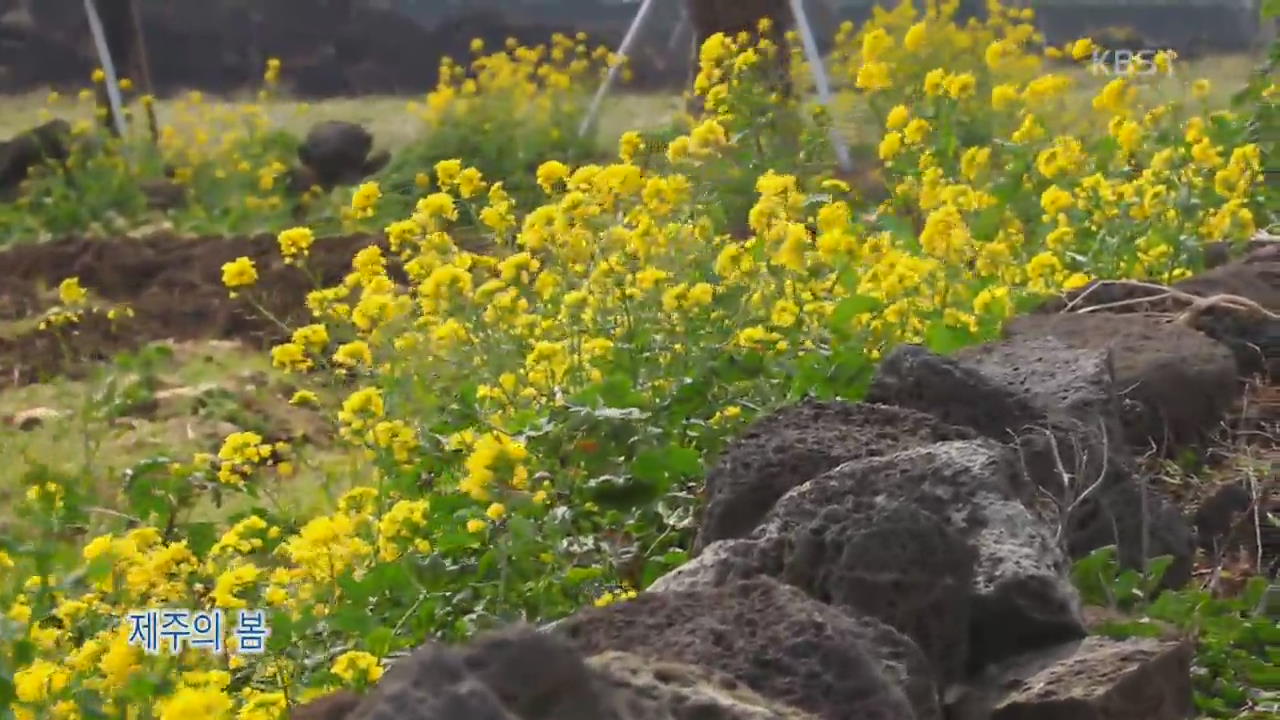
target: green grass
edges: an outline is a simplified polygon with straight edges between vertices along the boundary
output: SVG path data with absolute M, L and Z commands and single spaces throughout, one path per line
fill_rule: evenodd
M 407 111 L 407 103 L 422 98 L 406 96 L 367 96 L 328 99 L 318 102 L 305 102 L 288 99 L 269 100 L 264 106 L 272 126 L 300 136 L 315 123 L 330 120 L 342 120 L 362 124 L 374 135 L 376 147 L 395 151 L 419 139 L 423 131 L 422 122 Z M 644 129 L 660 126 L 681 108 L 681 98 L 674 94 L 642 94 L 619 92 L 608 99 L 603 106 L 598 125 L 599 135 L 603 142 L 611 142 L 628 129 Z M 66 95 L 50 106 L 46 90 L 17 95 L 0 96 L 0 138 L 8 138 L 55 116 L 71 122 L 94 119 L 93 106 Z M 162 125 L 173 121 L 184 101 L 182 97 L 157 101 L 157 120 Z M 229 111 L 255 98 L 234 96 L 204 100 L 209 112 Z
M 211 342 L 154 344 L 101 367 L 86 379 L 64 379 L 3 390 L 0 399 L 0 457 L 6 461 L 0 477 L 0 506 L 9 508 L 22 488 L 21 480 L 38 470 L 79 477 L 100 499 L 116 498 L 119 488 L 107 487 L 128 469 L 159 457 L 188 462 L 196 452 L 215 452 L 227 434 L 248 429 L 272 439 L 302 436 L 296 474 L 279 478 L 277 500 L 299 514 L 315 511 L 315 499 L 332 495 L 316 491 L 342 477 L 351 482 L 362 472 L 360 458 L 331 443 L 328 419 L 312 411 L 291 406 L 288 402 L 293 390 L 289 380 L 271 368 L 265 353 L 231 342 Z M 37 427 L 25 431 L 7 421 L 33 409 L 47 416 Z M 216 508 L 206 501 L 196 512 L 214 518 L 238 510 L 238 503 Z M 0 508 L 0 525 L 11 519 Z M 117 510 L 108 503 L 103 512 Z
M 314 123 L 327 120 L 344 120 L 363 124 L 374 134 L 376 145 L 394 151 L 418 139 L 422 131 L 421 123 L 406 110 L 407 103 L 421 97 L 377 95 L 326 99 L 318 102 L 304 102 L 288 99 L 271 99 L 264 105 L 273 126 L 301 136 Z M 1244 80 L 1257 61 L 1256 54 L 1238 53 L 1176 62 L 1172 76 L 1144 79 L 1144 83 L 1153 84 L 1158 92 L 1171 98 L 1184 94 L 1186 84 L 1198 78 L 1208 78 L 1214 87 L 1208 98 L 1209 105 L 1223 105 L 1229 96 Z M 620 87 L 604 104 L 598 128 L 600 141 L 611 144 L 625 129 L 643 130 L 661 127 L 683 108 L 679 94 L 637 94 Z M 50 107 L 47 90 L 0 97 L 0 137 L 8 137 L 54 116 L 73 121 L 93 118 L 93 107 L 66 95 Z M 843 117 L 843 127 L 856 138 L 856 131 L 865 119 L 849 95 L 837 99 L 836 107 Z M 1080 78 L 1079 91 L 1083 104 L 1106 79 L 1090 77 L 1085 70 L 1069 70 Z M 174 118 L 183 99 L 179 97 L 157 101 L 157 118 L 162 125 Z M 210 99 L 206 101 L 210 111 L 229 110 L 255 98 L 246 95 Z

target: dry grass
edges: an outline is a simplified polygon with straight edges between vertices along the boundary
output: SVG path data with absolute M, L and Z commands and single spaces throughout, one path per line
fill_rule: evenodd
M 338 486 L 344 489 L 369 470 L 358 454 L 334 442 L 329 421 L 316 412 L 290 406 L 288 379 L 272 369 L 266 355 L 235 343 L 209 341 L 167 344 L 173 355 L 156 368 L 157 393 L 140 396 L 138 404 L 126 403 L 118 411 L 106 412 L 102 408 L 119 404 L 125 397 L 120 393 L 141 379 L 135 372 L 101 366 L 103 377 L 82 379 L 61 378 L 45 383 L 5 389 L 0 394 L 0 457 L 6 462 L 0 487 L 0 528 L 9 517 L 6 512 L 22 489 L 14 482 L 38 466 L 94 486 L 100 498 L 116 498 L 119 488 L 107 485 L 118 481 L 125 470 L 144 460 L 163 457 L 183 463 L 199 452 L 214 452 L 229 433 L 252 429 L 272 438 L 303 437 L 295 445 L 297 474 L 272 477 L 276 498 L 298 512 L 323 511 L 318 499 L 332 496 L 317 489 Z M 196 512 L 213 518 L 238 509 L 245 500 L 237 498 L 232 507 L 217 509 L 204 500 Z M 44 415 L 44 421 L 27 429 L 16 427 L 13 418 L 34 412 Z

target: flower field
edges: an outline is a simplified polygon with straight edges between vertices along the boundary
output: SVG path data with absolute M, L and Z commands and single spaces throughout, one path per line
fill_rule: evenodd
M 841 94 L 829 111 L 779 94 L 767 77 L 778 54 L 793 53 L 796 85 L 809 86 L 801 52 L 750 37 L 715 36 L 702 47 L 695 87 L 704 113 L 612 137 L 604 150 L 576 128 L 611 54 L 563 36 L 542 47 L 476 48 L 472 62 L 443 65 L 439 85 L 404 109 L 418 129 L 381 172 L 355 186 L 290 196 L 287 173 L 297 141 L 266 112 L 289 68 L 270 65 L 259 100 L 212 111 L 199 95 L 182 100 L 146 143 L 143 97 L 134 104 L 137 139 L 111 140 L 83 119 L 67 172 L 38 171 L 12 205 L 0 206 L 0 237 L 123 236 L 150 225 L 178 235 L 262 236 L 197 269 L 218 286 L 194 299 L 252 317 L 261 372 L 288 384 L 279 412 L 304 414 L 324 428 L 308 439 L 270 425 L 160 448 L 125 463 L 59 463 L 21 450 L 21 432 L 0 427 L 6 505 L 0 516 L 0 702 L 14 718 L 279 718 L 297 704 L 344 687 L 362 692 L 382 676 L 382 660 L 431 638 L 460 640 L 500 623 L 553 621 L 585 606 L 623 602 L 689 557 L 707 462 L 755 416 L 800 397 L 860 399 L 880 358 L 899 343 L 921 343 L 940 353 L 998 337 L 1007 318 L 1095 280 L 1126 279 L 1168 286 L 1201 270 L 1212 247 L 1243 244 L 1277 220 L 1278 196 L 1262 172 L 1275 150 L 1258 128 L 1275 120 L 1280 91 L 1276 67 L 1237 80 L 1238 101 L 1220 103 L 1224 89 L 1179 73 L 1180 59 L 1159 55 L 1160 76 L 1087 75 L 1092 41 L 1044 48 L 1029 11 L 995 7 L 989 20 L 955 23 L 950 3 L 919 14 L 908 3 L 840 33 L 830 65 Z M 83 269 L 40 291 L 39 315 L 10 318 L 0 297 L 0 368 L 18 377 L 22 361 L 83 366 L 77 342 L 124 351 L 145 304 L 112 301 Z M 243 612 L 261 611 L 270 633 L 261 652 L 191 648 L 150 653 L 132 641 L 128 613 L 156 608 L 222 613 L 229 630 Z M 158 216 L 140 182 L 164 177 L 187 199 Z M 831 127 L 852 137 L 858 173 L 834 169 Z M 88 421 L 64 458 L 99 440 Z M 1202 707 L 1224 717 L 1244 702 Z

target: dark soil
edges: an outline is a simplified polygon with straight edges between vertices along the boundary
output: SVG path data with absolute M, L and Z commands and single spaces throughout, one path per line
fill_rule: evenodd
M 59 374 L 77 374 L 85 365 L 158 340 L 233 339 L 264 348 L 284 338 L 288 331 L 256 309 L 243 297 L 232 299 L 221 281 L 221 265 L 243 255 L 255 260 L 260 277 L 250 296 L 282 323 L 290 327 L 310 322 L 304 299 L 316 286 L 304 270 L 283 264 L 274 236 L 188 239 L 159 234 L 141 239 L 120 238 L 111 240 L 72 238 L 46 244 L 16 246 L 0 252 L 0 385 L 35 383 Z M 51 292 L 65 277 L 77 276 L 92 297 L 108 304 L 130 306 L 135 316 L 112 323 L 102 314 L 86 314 L 82 323 L 59 332 L 33 330 L 15 335 L 3 332 L 4 324 L 37 317 L 56 301 Z M 321 287 L 339 283 L 348 271 L 354 253 L 375 241 L 370 235 L 317 239 L 307 265 Z

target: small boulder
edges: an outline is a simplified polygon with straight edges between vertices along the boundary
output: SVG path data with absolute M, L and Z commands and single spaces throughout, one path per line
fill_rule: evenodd
M 778 579 L 859 619 L 872 618 L 887 624 L 914 641 L 941 682 L 955 681 L 966 673 L 970 617 L 970 590 L 976 557 L 970 544 L 930 515 L 905 503 L 878 507 L 873 500 L 830 506 L 787 528 L 760 528 L 752 538 L 718 541 L 708 546 L 701 555 L 656 581 L 648 591 L 706 590 L 760 575 Z
M 938 441 L 975 437 L 972 431 L 947 425 L 919 411 L 867 404 L 808 400 L 761 417 L 732 442 L 708 474 L 706 485 L 707 502 L 695 546 L 695 554 L 715 540 L 743 537 L 752 532 L 775 502 L 787 491 L 846 461 L 893 453 L 906 448 Z
M 64 120 L 56 119 L 25 131 L 4 142 L 0 142 L 0 199 L 9 199 L 15 196 L 21 183 L 26 179 L 31 169 L 46 162 L 65 162 L 70 155 L 71 137 L 71 125 Z
M 395 663 L 365 699 L 347 716 L 349 720 L 449 720 L 456 718 L 483 720 L 616 720 L 608 711 L 608 699 L 602 695 L 584 658 L 564 641 L 552 635 L 520 627 L 480 637 L 464 648 L 430 643 Z
M 1033 490 L 1022 475 L 1015 454 L 1009 448 L 988 440 L 937 443 L 888 456 L 847 463 L 791 491 L 772 509 L 760 532 L 784 536 L 841 508 L 863 517 L 878 510 L 888 529 L 893 527 L 897 504 L 916 508 L 976 551 L 976 566 L 971 576 L 958 569 L 947 574 L 931 562 L 925 567 L 939 573 L 933 590 L 968 594 L 969 606 L 923 594 L 931 586 L 905 571 L 915 584 L 898 581 L 897 586 L 914 590 L 901 595 L 938 616 L 915 620 L 915 631 L 947 670 L 953 668 L 957 657 L 966 658 L 969 671 L 1011 655 L 1085 635 L 1078 596 L 1069 579 L 1069 565 L 1048 518 L 1028 508 Z M 888 612 L 896 599 L 894 582 L 884 583 L 881 612 Z M 968 616 L 968 648 L 956 626 Z M 952 550 L 946 556 L 956 562 L 964 562 Z M 966 587 L 953 584 L 964 577 L 970 578 Z
M 614 692 L 616 717 L 620 720 L 700 720 L 704 719 L 729 720 L 817 720 L 813 715 L 769 701 L 730 676 L 703 668 L 679 663 L 651 660 L 626 652 L 608 651 L 588 659 L 587 664 Z
M 1079 350 L 1108 350 L 1111 358 L 1115 385 L 1121 396 L 1121 419 L 1127 441 L 1141 453 L 1153 445 L 1165 452 L 1203 444 L 1212 435 L 1238 396 L 1235 359 L 1224 346 L 1188 327 L 1138 315 L 1083 314 L 1073 313 L 1056 315 L 1029 315 L 1015 318 L 1004 328 L 1007 338 L 1051 337 Z
M 883 621 L 913 640 L 931 662 L 934 672 L 944 684 L 961 678 L 965 673 L 970 648 L 971 596 L 977 553 L 966 537 L 910 503 L 871 502 L 857 508 L 858 502 L 824 507 L 812 521 L 799 523 L 789 534 L 782 579 L 827 603 L 857 615 L 864 615 Z M 785 517 L 784 498 L 775 517 Z
M 987 673 L 964 700 L 950 709 L 955 720 L 1179 720 L 1194 715 L 1190 671 L 1193 649 L 1188 642 L 1141 638 L 1118 640 L 1095 636 L 1010 660 Z
M 1246 514 L 1254 507 L 1254 499 L 1249 491 L 1242 483 L 1228 482 L 1220 485 L 1200 502 L 1193 516 L 1198 546 L 1212 558 L 1229 549 L 1234 549 L 1243 538 L 1246 544 L 1254 538 L 1249 537 L 1252 524 Z
M 785 539 L 776 536 L 765 539 L 747 538 L 715 541 L 706 547 L 699 555 L 659 578 L 646 589 L 650 592 L 671 592 L 702 591 L 762 575 L 779 578 L 783 570 L 783 557 L 785 553 Z
M 301 190 L 316 184 L 326 191 L 338 186 L 354 184 L 379 171 L 389 163 L 390 155 L 385 151 L 370 154 L 373 146 L 373 136 L 360 125 L 342 121 L 325 121 L 316 124 L 310 129 L 298 151 L 298 156 L 303 168 L 294 173 L 291 185 L 305 185 Z
M 364 699 L 344 693 L 295 709 L 293 717 L 314 720 L 630 720 L 816 720 L 814 716 L 762 698 L 734 678 L 709 669 L 641 657 L 623 652 L 606 652 L 587 659 L 560 636 L 519 626 L 478 637 L 467 646 L 426 645 L 397 660 L 381 681 Z
M 557 624 L 553 632 L 566 638 L 588 655 L 617 649 L 651 658 L 703 667 L 729 675 L 770 700 L 803 710 L 826 720 L 908 720 L 919 717 L 937 717 L 936 690 L 932 707 L 919 714 L 902 688 L 864 644 L 869 636 L 852 618 L 793 589 L 768 578 L 757 578 L 703 591 L 644 593 L 632 600 L 583 611 Z
M 934 414 L 943 422 L 970 427 L 990 438 L 1017 448 L 1025 474 L 1060 510 L 1071 509 L 1065 522 L 1072 557 L 1079 557 L 1103 546 L 1120 542 L 1120 559 L 1133 567 L 1141 564 L 1144 548 L 1148 557 L 1173 554 L 1176 562 L 1165 578 L 1169 585 L 1189 578 L 1192 551 L 1189 526 L 1161 495 L 1135 478 L 1133 454 L 1123 440 L 1120 404 L 1116 395 L 1109 350 L 1077 350 L 1054 338 L 1030 336 L 968 348 L 951 357 L 943 357 L 919 346 L 899 346 L 883 361 L 868 392 L 868 401 L 896 404 Z M 1168 542 L 1143 544 L 1143 538 L 1162 537 Z M 1139 511 L 1145 501 L 1150 512 Z
M 1108 466 L 1113 473 L 1121 470 L 1119 463 L 1111 462 L 1113 440 L 1120 437 L 1119 405 L 1114 390 L 1109 359 L 1105 351 L 1077 351 L 1054 339 L 1035 338 L 990 344 L 966 350 L 963 356 L 944 357 L 915 344 L 899 346 L 883 360 L 866 395 L 869 402 L 895 405 L 928 413 L 947 423 L 975 429 L 984 436 L 1022 447 L 1032 480 L 1055 496 L 1061 496 L 1059 463 L 1083 478 L 1097 478 Z
M 1191 314 L 1184 321 L 1191 327 L 1228 347 L 1235 358 L 1240 374 L 1251 375 L 1266 372 L 1273 376 L 1280 375 L 1280 320 L 1253 311 L 1221 305 L 1210 305 Z M 1270 313 L 1280 312 L 1280 252 L 1273 241 L 1256 246 L 1244 257 L 1175 283 L 1171 289 L 1199 298 L 1228 295 L 1247 299 Z M 1081 309 L 1106 305 L 1107 313 L 1158 313 L 1174 317 L 1182 316 L 1191 307 L 1185 298 L 1175 298 L 1159 286 L 1110 281 L 1097 281 L 1048 302 L 1034 311 L 1039 314 L 1060 312 L 1066 309 Z

